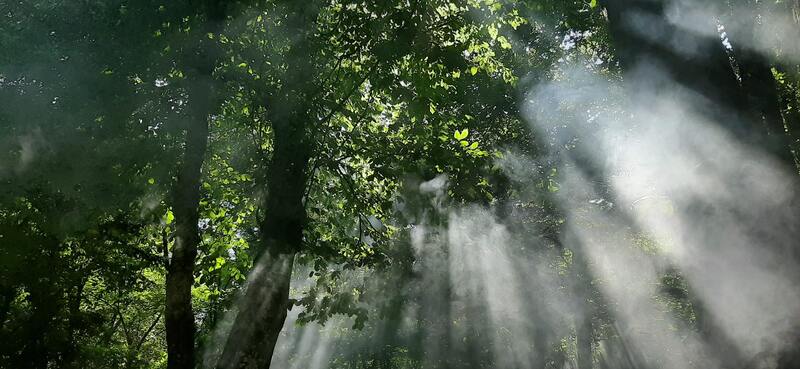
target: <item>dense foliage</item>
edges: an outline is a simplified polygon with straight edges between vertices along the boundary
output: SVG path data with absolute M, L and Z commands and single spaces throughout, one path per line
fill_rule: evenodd
M 639 205 L 619 190 L 618 154 L 603 146 L 606 138 L 629 135 L 647 124 L 618 125 L 670 96 L 645 94 L 650 87 L 693 94 L 699 119 L 735 138 L 786 178 L 788 193 L 769 212 L 784 223 L 748 229 L 773 246 L 796 234 L 796 163 L 800 145 L 800 51 L 792 35 L 800 33 L 800 3 L 783 1 L 623 1 L 465 0 L 307 1 L 275 0 L 87 1 L 0 1 L 0 326 L 0 368 L 255 368 L 278 367 L 353 368 L 590 368 L 669 367 L 667 358 L 634 349 L 626 332 L 652 328 L 627 326 L 619 316 L 631 313 L 608 288 L 614 282 L 597 271 L 602 259 L 585 245 L 628 247 L 630 265 L 657 262 L 656 286 L 646 298 L 671 322 L 663 327 L 691 342 L 693 331 L 722 357 L 743 358 L 736 368 L 791 368 L 797 343 L 773 350 L 772 366 L 759 366 L 746 349 L 735 350 L 709 317 L 714 307 L 670 255 L 687 235 L 654 233 L 631 209 Z M 645 204 L 663 220 L 681 214 L 679 193 L 669 193 Z M 693 201 L 686 214 L 714 214 L 713 202 Z M 797 316 L 776 329 L 790 343 Z M 676 21 L 670 9 L 692 8 L 690 20 Z M 639 35 L 629 29 L 632 18 L 650 22 Z M 644 59 L 664 66 L 662 75 L 638 65 Z M 322 336 L 329 343 L 323 356 L 307 347 L 321 344 Z M 679 348 L 663 344 L 664 355 L 683 356 Z M 764 217 L 733 206 L 742 219 Z M 720 160 L 753 165 L 719 151 Z M 778 181 L 765 169 L 758 181 Z M 793 250 L 783 260 L 797 261 L 800 254 Z M 639 83 L 641 72 L 659 76 Z

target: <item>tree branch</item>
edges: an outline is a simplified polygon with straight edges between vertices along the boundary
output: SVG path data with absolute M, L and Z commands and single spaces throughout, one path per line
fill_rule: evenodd
M 160 320 L 163 314 L 163 311 L 160 311 L 156 318 L 141 337 L 138 342 L 134 350 L 135 351 L 139 351 L 139 350 L 149 334 L 150 334 L 156 325 Z
M 377 61 L 361 79 L 360 82 L 354 85 L 351 89 L 337 104 L 324 118 L 319 121 L 320 125 L 328 122 L 336 113 L 340 112 L 346 103 L 352 96 L 375 71 L 377 71 Z

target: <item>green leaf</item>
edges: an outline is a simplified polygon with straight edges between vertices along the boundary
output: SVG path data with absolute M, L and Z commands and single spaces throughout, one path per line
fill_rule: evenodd
M 590 3 L 590 7 L 593 8 L 597 7 L 598 3 L 597 5 L 597 0 L 591 0 Z
M 464 130 L 460 131 L 456 130 L 454 134 L 454 138 L 458 140 L 463 140 L 467 138 L 469 133 L 468 129 L 465 128 Z
M 497 38 L 498 36 L 498 32 L 497 28 L 493 25 L 490 25 L 488 29 L 488 32 L 490 36 L 493 40 Z
M 148 184 L 152 185 L 155 184 L 155 180 L 154 178 L 150 178 L 147 180 Z
M 164 218 L 165 224 L 169 225 L 170 224 L 174 221 L 174 216 L 173 212 L 168 210 Z
M 502 49 L 510 49 L 512 46 L 510 42 L 503 36 L 499 36 L 497 39 Z
M 473 75 L 477 74 L 478 70 L 479 69 L 475 66 L 474 66 L 470 68 L 470 72 L 472 76 Z

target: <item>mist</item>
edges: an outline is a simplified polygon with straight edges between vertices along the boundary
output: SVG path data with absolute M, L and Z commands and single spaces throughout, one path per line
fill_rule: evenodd
M 748 368 L 777 368 L 780 356 L 796 344 L 800 303 L 796 246 L 798 238 L 797 175 L 772 155 L 738 136 L 704 111 L 724 108 L 707 106 L 714 103 L 671 77 L 658 64 L 643 62 L 621 82 L 579 54 L 558 64 L 558 80 L 536 83 L 521 92 L 524 117 L 533 132 L 545 138 L 551 150 L 534 158 L 510 149 L 494 162 L 513 182 L 513 197 L 486 207 L 448 203 L 446 175 L 419 184 L 415 196 L 423 197 L 427 209 L 416 214 L 412 223 L 403 225 L 409 234 L 407 242 L 413 253 L 411 271 L 400 285 L 381 285 L 380 291 L 364 290 L 363 294 L 402 295 L 404 302 L 390 324 L 376 314 L 354 338 L 340 338 L 353 321 L 339 318 L 322 325 L 293 323 L 294 310 L 281 333 L 282 345 L 272 364 L 282 367 L 339 368 L 385 366 L 386 346 L 403 342 L 410 351 L 387 354 L 402 367 L 577 368 L 579 331 L 587 318 L 592 330 L 592 361 L 604 368 L 728 368 L 738 364 Z M 760 22 L 774 28 L 759 31 L 732 48 L 749 48 L 764 54 L 782 40 L 775 37 L 798 32 L 788 14 L 773 14 Z M 531 220 L 531 205 L 540 202 L 535 186 L 553 180 L 550 198 L 562 218 L 563 229 L 555 238 Z M 698 27 L 691 19 L 713 17 L 713 7 L 681 4 L 668 9 L 670 23 L 689 32 L 725 40 L 725 35 Z M 560 47 L 569 51 L 585 36 L 570 30 Z M 734 17 L 743 23 L 757 16 L 750 10 L 733 8 Z M 362 278 L 390 278 L 390 270 L 364 270 Z M 780 59 L 797 61 L 792 42 L 782 47 Z M 636 96 L 627 95 L 626 86 L 636 86 Z M 500 207 L 511 208 L 506 216 L 497 216 Z M 391 340 L 385 333 L 386 324 L 392 325 Z
M 0 5 L 0 44 L 0 155 L 0 368 L 261 369 L 788 369 L 800 366 L 800 2 L 656 0 L 515 1 L 307 1 L 132 3 L 126 1 L 67 3 L 34 0 Z

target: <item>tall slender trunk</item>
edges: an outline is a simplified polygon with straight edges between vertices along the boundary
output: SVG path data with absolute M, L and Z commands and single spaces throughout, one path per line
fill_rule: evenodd
M 589 313 L 583 316 L 578 318 L 576 333 L 577 357 L 577 369 L 591 369 L 593 364 L 592 363 L 592 327 Z
M 780 94 L 781 108 L 790 139 L 790 146 L 793 151 L 793 156 L 797 164 L 800 165 L 800 101 L 797 92 L 800 87 L 800 80 L 797 79 L 800 77 L 800 64 L 784 64 L 782 63 L 775 66 L 778 71 L 784 74 L 788 81 L 780 87 Z M 800 0 L 795 0 L 790 4 L 786 4 L 784 9 L 788 11 L 790 8 L 794 16 L 795 26 L 800 28 Z
M 689 102 L 691 108 L 744 143 L 770 151 L 766 128 L 749 122 L 750 111 L 748 97 L 739 86 L 726 51 L 716 33 L 716 21 L 712 18 L 706 19 L 707 25 L 695 24 L 706 28 L 705 32 L 696 33 L 691 30 L 677 26 L 668 19 L 667 11 L 676 12 L 678 17 L 682 16 L 685 3 L 679 1 L 659 0 L 604 0 L 603 4 L 608 12 L 610 34 L 614 44 L 635 103 L 646 106 L 655 93 L 676 88 L 683 88 L 696 94 L 699 98 Z M 725 368 L 735 368 L 743 366 L 743 354 L 719 326 L 716 318 L 707 312 L 699 298 L 694 298 L 695 311 L 701 318 L 697 327 L 709 350 L 709 356 L 716 358 Z M 748 84 L 763 84 L 763 72 L 746 65 L 749 69 Z M 662 73 L 667 77 L 660 81 L 649 75 L 655 71 Z M 695 47 L 689 51 L 681 49 L 690 45 Z M 642 75 L 642 68 L 651 68 L 646 70 L 647 75 Z M 766 102 L 762 108 L 768 108 Z
M 11 303 L 16 295 L 16 288 L 9 286 L 0 287 L 0 299 L 3 299 L 0 302 L 0 331 L 4 328 L 6 320 L 10 311 Z
M 792 174 L 799 174 L 793 143 L 797 138 L 797 132 L 800 116 L 796 109 L 786 109 L 787 100 L 792 100 L 791 104 L 797 105 L 796 96 L 786 99 L 772 72 L 773 64 L 763 52 L 755 49 L 759 41 L 755 36 L 760 33 L 759 28 L 764 26 L 759 18 L 767 13 L 789 11 L 790 4 L 769 4 L 740 0 L 738 6 L 747 7 L 743 13 L 750 19 L 730 19 L 729 35 L 733 44 L 734 55 L 739 68 L 742 90 L 746 97 L 748 118 L 763 125 L 767 132 L 762 148 L 780 161 Z M 778 368 L 797 368 L 797 361 L 800 356 L 800 328 L 795 325 L 790 327 L 787 335 L 792 337 L 786 341 L 785 348 L 778 356 Z M 701 302 L 696 313 L 698 323 L 701 327 L 701 332 L 720 331 L 723 327 L 716 326 L 714 321 L 709 319 Z M 784 207 L 785 214 L 796 214 L 797 205 L 800 201 L 800 193 L 795 190 Z M 799 260 L 797 246 L 786 248 L 794 255 L 784 254 L 787 259 Z M 775 248 L 782 251 L 779 243 Z M 716 333 L 715 337 L 722 336 Z M 780 66 L 774 66 L 780 70 Z
M 786 165 L 796 171 L 796 167 L 790 146 L 790 142 L 782 116 L 779 93 L 770 62 L 762 52 L 754 49 L 758 41 L 754 38 L 761 26 L 757 12 L 752 12 L 757 15 L 745 14 L 750 19 L 738 19 L 739 14 L 735 13 L 730 17 L 724 19 L 729 37 L 733 44 L 733 54 L 739 69 L 739 75 L 741 79 L 741 87 L 746 103 L 743 110 L 747 118 L 759 128 L 765 129 L 767 134 L 762 147 L 768 151 Z M 759 5 L 739 1 L 740 5 L 754 7 Z M 761 6 L 761 12 L 770 10 Z
M 796 162 L 800 160 L 800 100 L 798 100 L 797 90 L 800 86 L 797 81 L 789 79 L 785 83 L 779 90 L 780 103 L 780 107 L 791 142 L 790 146 L 794 151 L 794 157 Z M 777 70 L 785 75 L 792 72 L 786 70 L 783 66 L 776 66 Z
M 219 0 L 201 0 L 196 4 L 201 14 L 205 14 L 205 25 L 199 35 L 197 43 L 187 49 L 182 61 L 185 63 L 189 80 L 186 86 L 189 97 L 187 109 L 188 121 L 185 128 L 185 140 L 184 155 L 179 167 L 177 179 L 172 190 L 172 205 L 175 222 L 175 240 L 167 269 L 166 282 L 166 301 L 164 317 L 167 345 L 167 369 L 193 369 L 195 365 L 195 327 L 191 296 L 191 291 L 194 281 L 194 269 L 200 237 L 198 226 L 201 189 L 202 169 L 208 144 L 209 128 L 209 116 L 216 108 L 216 97 L 213 72 L 217 57 L 217 50 L 213 41 L 208 41 L 205 34 L 217 32 L 222 25 L 225 15 L 225 5 Z
M 757 122 L 763 122 L 767 130 L 767 141 L 763 144 L 766 149 L 794 172 L 797 171 L 794 155 L 792 153 L 790 132 L 786 129 L 781 111 L 780 99 L 776 82 L 772 73 L 771 68 L 763 56 L 759 55 L 754 57 L 747 57 L 743 56 L 739 59 L 742 72 L 742 88 L 746 91 L 752 118 Z
M 81 303 L 83 299 L 83 293 L 86 281 L 83 277 L 79 275 L 73 290 L 68 296 L 67 302 L 68 312 L 68 316 L 66 338 L 69 344 L 59 359 L 58 367 L 65 368 L 71 368 L 75 367 L 75 361 L 79 354 L 77 346 L 73 344 L 75 341 L 75 334 L 80 327 Z
M 793 4 L 792 5 L 792 10 L 794 18 L 796 23 L 800 23 L 800 0 L 794 0 Z
M 168 369 L 192 369 L 194 365 L 194 338 L 195 330 L 191 299 L 191 290 L 194 280 L 194 266 L 200 237 L 198 231 L 198 207 L 200 196 L 201 169 L 206 151 L 208 135 L 207 114 L 198 114 L 192 117 L 194 121 L 186 130 L 185 151 L 177 181 L 173 190 L 173 211 L 175 218 L 175 242 L 166 275 L 166 297 L 165 320 L 168 360 Z
M 719 38 L 711 35 L 716 33 L 716 23 L 712 18 L 704 25 L 707 30 L 705 34 L 698 34 L 671 23 L 666 12 L 673 12 L 675 17 L 686 16 L 681 12 L 692 11 L 683 9 L 678 1 L 660 0 L 604 0 L 603 4 L 607 11 L 609 22 L 609 31 L 624 73 L 630 77 L 628 87 L 635 94 L 644 91 L 675 89 L 676 85 L 695 92 L 707 100 L 705 105 L 696 108 L 704 108 L 704 113 L 718 121 L 731 116 L 731 112 L 738 113 L 745 101 L 726 52 Z M 729 130 L 742 134 L 745 128 L 736 120 L 725 121 Z M 665 76 L 652 75 L 659 72 Z
M 47 281 L 37 282 L 30 286 L 29 295 L 29 300 L 33 311 L 25 329 L 29 334 L 30 339 L 24 345 L 21 354 L 22 362 L 25 362 L 32 369 L 47 369 L 53 357 L 53 353 L 48 346 L 48 341 L 50 340 L 51 324 L 55 319 L 61 304 L 62 304 L 60 292 L 53 285 L 49 285 Z
M 184 155 L 172 196 L 172 206 L 175 219 L 175 241 L 166 276 L 166 296 L 165 321 L 168 355 L 168 369 L 192 369 L 194 365 L 194 341 L 195 329 L 191 298 L 191 290 L 194 280 L 194 268 L 200 236 L 198 232 L 200 189 L 203 165 L 208 139 L 208 116 L 207 109 L 209 92 L 204 90 L 206 86 L 190 89 L 193 106 L 189 124 L 186 129 Z
M 592 277 L 586 257 L 581 246 L 573 248 L 573 269 L 571 274 L 574 294 L 573 298 L 577 300 L 577 313 L 574 319 L 576 338 L 577 369 L 592 369 L 593 363 L 592 355 L 593 333 L 592 321 L 594 314 L 594 310 L 590 302 L 592 293 L 592 287 L 591 283 Z M 569 228 L 567 228 L 566 244 L 576 244 L 574 236 Z
M 740 71 L 742 82 L 742 88 L 745 92 L 752 118 L 756 121 L 763 123 L 769 135 L 780 137 L 785 136 L 785 127 L 780 112 L 779 97 L 776 82 L 772 73 L 770 64 L 764 56 L 752 50 L 745 50 L 735 52 Z

